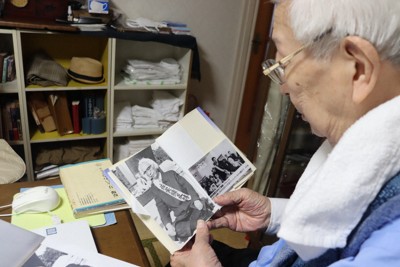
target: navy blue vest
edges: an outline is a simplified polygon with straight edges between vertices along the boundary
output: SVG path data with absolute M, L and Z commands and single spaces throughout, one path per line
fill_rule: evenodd
M 348 238 L 346 247 L 342 248 L 331 249 L 319 257 L 305 263 L 289 246 L 285 245 L 276 256 L 270 266 L 277 266 L 281 267 L 285 266 L 298 267 L 316 267 L 327 266 L 341 259 L 357 255 L 361 246 L 367 238 L 368 239 L 373 232 L 379 229 L 388 223 L 400 217 L 400 209 L 398 208 L 400 204 L 400 173 L 399 173 L 386 183 L 372 203 L 369 206 L 358 224 L 349 236 Z

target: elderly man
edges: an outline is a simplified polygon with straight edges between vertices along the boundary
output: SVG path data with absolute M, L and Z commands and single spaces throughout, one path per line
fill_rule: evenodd
M 207 205 L 205 200 L 201 199 L 199 195 L 188 181 L 174 170 L 170 170 L 165 172 L 161 171 L 157 163 L 151 159 L 147 158 L 141 158 L 138 163 L 138 170 L 142 177 L 148 181 L 151 185 L 148 190 L 143 193 L 146 197 L 155 199 L 156 205 L 162 222 L 170 237 L 177 241 L 186 241 L 193 233 L 196 227 L 197 220 L 201 218 L 204 219 L 211 217 L 211 208 Z M 172 220 L 171 213 L 173 211 L 174 220 Z
M 198 224 L 194 245 L 171 256 L 171 266 L 221 266 L 221 262 L 227 266 L 238 266 L 234 263 L 228 263 L 209 246 L 209 229 L 225 227 L 238 231 L 264 230 L 268 233 L 276 233 L 280 239 L 272 245 L 264 247 L 249 266 L 400 266 L 400 181 L 400 2 L 396 0 L 282 0 L 276 2 L 272 37 L 277 49 L 276 60 L 266 60 L 263 72 L 280 85 L 281 92 L 288 95 L 296 108 L 309 123 L 314 134 L 327 139 L 313 156 L 289 200 L 280 200 L 265 197 L 248 189 L 242 189 L 216 197 L 215 202 L 223 206 L 220 214 L 207 224 L 201 220 Z

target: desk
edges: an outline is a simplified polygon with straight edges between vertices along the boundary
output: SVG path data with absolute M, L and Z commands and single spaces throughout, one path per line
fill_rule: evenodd
M 117 223 L 109 226 L 97 228 L 92 228 L 92 233 L 99 253 L 140 266 L 150 266 L 131 216 L 129 210 L 115 211 Z M 20 188 L 27 187 L 32 187 L 42 185 L 57 185 L 62 183 L 59 179 L 51 179 L 32 182 L 19 182 L 11 184 L 0 185 L 0 206 L 10 204 L 14 194 L 19 192 Z M 11 221 L 11 217 L 0 217 L 2 219 L 9 222 Z M 11 209 L 4 209 L 1 213 L 10 213 Z

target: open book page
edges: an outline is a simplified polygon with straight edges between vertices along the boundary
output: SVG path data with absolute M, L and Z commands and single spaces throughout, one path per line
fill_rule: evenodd
M 120 161 L 107 169 L 105 173 L 113 185 L 125 199 L 132 209 L 159 240 L 171 253 L 181 248 L 195 233 L 196 224 L 198 219 L 208 220 L 220 207 L 212 201 L 212 197 L 237 188 L 243 185 L 251 176 L 256 168 L 199 108 L 189 113 L 182 119 L 172 126 L 151 145 L 138 153 Z

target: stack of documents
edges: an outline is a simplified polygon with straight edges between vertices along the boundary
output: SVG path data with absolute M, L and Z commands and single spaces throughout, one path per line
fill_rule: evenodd
M 26 267 L 49 266 L 57 266 L 82 265 L 87 266 L 106 267 L 110 266 L 131 267 L 135 265 L 118 260 L 114 258 L 103 255 L 97 252 L 96 246 L 88 223 L 84 220 L 61 224 L 51 226 L 29 231 L 0 220 L 0 231 L 2 238 L 0 245 L 0 250 L 1 266 L 14 267 L 21 266 Z

